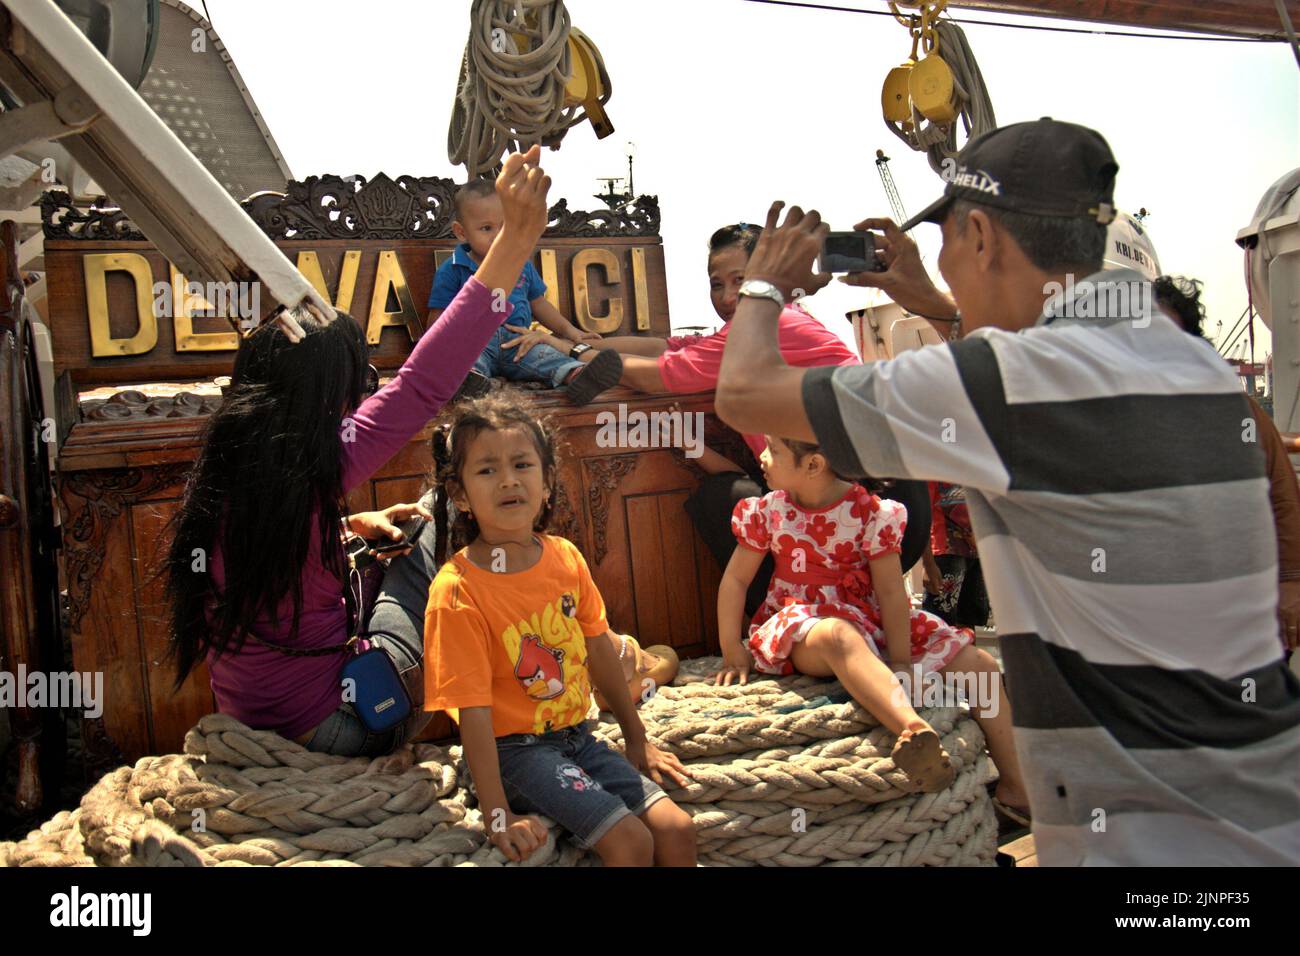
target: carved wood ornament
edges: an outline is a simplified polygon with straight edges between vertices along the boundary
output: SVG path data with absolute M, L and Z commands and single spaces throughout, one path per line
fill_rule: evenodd
M 146 469 L 98 470 L 71 473 L 62 477 L 61 488 L 65 527 L 64 540 L 70 627 L 76 632 L 87 609 L 91 586 L 103 562 L 104 540 L 109 524 L 127 508 L 142 498 L 182 483 L 194 466 L 189 461 L 157 465 Z
M 599 458 L 584 459 L 583 465 L 587 475 L 590 489 L 594 563 L 600 565 L 608 553 L 609 495 L 617 489 L 622 480 L 636 469 L 640 456 L 636 453 L 622 455 Z
M 272 239 L 356 239 L 453 239 L 451 224 L 457 183 L 447 178 L 403 175 L 393 179 L 382 173 L 369 180 L 361 176 L 315 175 L 303 181 L 290 180 L 285 193 L 265 192 L 254 194 L 241 204 L 256 224 Z M 570 211 L 564 198 L 550 208 L 546 236 L 553 238 L 585 238 L 658 236 L 661 220 L 657 196 L 645 195 L 619 210 Z M 120 209 L 101 198 L 86 211 L 75 207 L 65 191 L 50 191 L 43 194 L 40 205 L 45 239 L 145 241 L 145 237 Z

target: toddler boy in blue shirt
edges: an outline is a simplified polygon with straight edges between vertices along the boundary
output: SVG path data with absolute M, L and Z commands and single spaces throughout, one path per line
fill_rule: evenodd
M 508 298 L 513 306 L 508 325 L 504 321 L 474 364 L 474 371 L 486 377 L 497 376 L 513 381 L 539 381 L 564 390 L 572 403 L 583 405 L 620 380 L 623 365 L 617 351 L 605 350 L 585 365 L 574 356 L 591 348 L 584 340 L 601 338 L 598 334 L 582 332 L 545 299 L 546 286 L 530 260 Z M 484 179 L 469 182 L 456 192 L 452 231 L 460 242 L 451 256 L 436 272 L 429 299 L 429 322 L 430 327 L 477 269 L 504 221 L 503 209 L 492 182 Z M 535 318 L 557 336 L 576 343 L 569 356 L 543 343 L 534 344 L 519 356 L 520 338 Z

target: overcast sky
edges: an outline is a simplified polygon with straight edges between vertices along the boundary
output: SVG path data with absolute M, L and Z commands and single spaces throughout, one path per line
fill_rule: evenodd
M 890 210 L 873 162 L 877 147 L 886 149 L 906 209 L 916 212 L 942 191 L 923 154 L 912 153 L 885 128 L 879 109 L 884 73 L 905 59 L 911 46 L 904 29 L 889 17 L 777 7 L 734 0 L 567 0 L 573 22 L 598 44 L 612 78 L 614 136 L 598 142 L 587 123 L 570 130 L 559 152 L 543 151 L 544 165 L 571 208 L 596 209 L 597 177 L 624 174 L 626 141 L 636 143 L 636 190 L 659 195 L 673 326 L 717 325 L 708 297 L 705 244 L 714 227 L 739 220 L 760 222 L 772 198 L 818 208 L 835 229 Z M 1062 34 L 972 25 L 965 27 L 1001 124 L 1050 116 L 1095 127 L 1106 136 L 1121 166 L 1115 195 L 1120 209 L 1149 209 L 1148 224 L 1164 270 L 1204 279 L 1211 335 L 1220 319 L 1226 332 L 1246 306 L 1241 254 L 1233 241 L 1267 186 L 1300 162 L 1300 70 L 1286 45 Z M 297 179 L 314 173 L 465 176 L 446 159 L 447 127 L 468 29 L 470 0 L 207 0 L 208 11 Z M 827 324 L 848 336 L 843 313 L 864 303 L 862 292 L 836 284 L 805 303 Z M 1006 17 L 962 10 L 958 18 L 1092 28 L 1067 21 Z M 937 254 L 938 226 L 918 228 L 932 268 Z M 884 0 L 839 0 L 837 5 L 884 11 Z

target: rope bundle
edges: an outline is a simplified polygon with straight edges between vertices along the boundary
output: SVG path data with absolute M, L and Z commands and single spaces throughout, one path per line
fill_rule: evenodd
M 459 749 L 416 743 L 383 758 L 347 758 L 316 754 L 271 732 L 251 730 L 226 715 L 207 715 L 187 735 L 183 754 L 146 758 L 107 775 L 86 794 L 77 810 L 59 814 L 19 843 L 0 843 L 0 866 L 295 866 L 299 865 L 502 866 L 508 861 L 486 838 L 481 815 L 463 784 Z M 922 711 L 941 736 L 959 772 L 952 786 L 937 794 L 914 794 L 888 756 L 894 739 L 832 682 L 806 677 L 760 680 L 743 687 L 717 688 L 697 680 L 717 666 L 717 658 L 685 662 L 677 681 L 641 707 L 650 740 L 681 757 L 695 780 L 668 793 L 695 820 L 701 863 L 716 865 L 988 865 L 996 852 L 996 825 L 985 786 L 990 770 L 978 725 L 955 706 Z M 548 821 L 548 839 L 524 866 L 570 866 L 596 863 Z M 619 747 L 622 733 L 616 723 L 601 723 L 595 732 Z
M 587 117 L 581 106 L 564 107 L 565 88 L 574 70 L 568 40 L 573 27 L 563 0 L 474 0 L 471 10 L 471 26 L 448 133 L 448 159 L 455 165 L 465 164 L 469 180 L 490 171 L 516 141 L 524 147 L 539 143 L 556 147 L 568 129 Z M 592 46 L 592 52 L 605 92 L 601 104 L 609 99 L 610 82 L 599 54 Z M 533 48 L 523 53 L 517 50 L 514 34 L 527 36 Z
M 937 20 L 933 28 L 938 39 L 939 55 L 952 71 L 959 107 L 959 116 L 968 141 L 997 127 L 996 117 L 989 93 L 973 51 L 961 26 L 949 20 Z M 960 151 L 957 142 L 957 121 L 944 125 L 928 122 L 913 106 L 913 126 L 906 131 L 887 121 L 886 126 L 913 150 L 926 153 L 932 169 L 942 176 L 953 169 L 952 163 L 945 164 L 945 160 L 954 160 Z

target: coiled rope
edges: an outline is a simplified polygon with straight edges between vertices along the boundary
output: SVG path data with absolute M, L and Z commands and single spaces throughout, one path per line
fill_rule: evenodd
M 568 128 L 587 118 L 582 105 L 564 106 L 565 88 L 574 70 L 568 42 L 573 26 L 563 0 L 474 0 L 471 9 L 471 26 L 448 133 L 448 158 L 455 165 L 465 165 L 470 180 L 493 169 L 507 149 L 526 148 L 536 143 L 557 147 Z M 599 101 L 603 106 L 611 92 L 611 84 L 601 56 L 594 46 L 590 47 L 605 91 Z M 521 53 L 514 35 L 527 36 L 531 48 Z
M 713 865 L 990 865 L 995 854 L 997 828 L 985 784 L 991 772 L 978 726 L 962 707 L 936 707 L 921 711 L 942 736 L 958 772 L 953 784 L 940 793 L 916 794 L 888 756 L 895 740 L 833 682 L 807 677 L 759 680 L 744 687 L 716 688 L 700 679 L 719 665 L 717 658 L 684 662 L 679 679 L 641 707 L 650 740 L 684 760 L 694 782 L 668 793 L 695 820 L 701 863 Z M 481 814 L 464 784 L 459 749 L 417 743 L 383 759 L 347 758 L 316 754 L 271 732 L 251 730 L 228 716 L 207 715 L 187 735 L 183 754 L 144 758 L 101 778 L 74 811 L 61 813 L 18 843 L 0 843 L 0 866 L 502 866 L 507 860 L 485 837 Z M 524 866 L 581 866 L 597 862 L 548 822 L 548 840 Z M 601 722 L 596 732 L 618 748 L 622 737 L 617 724 Z
M 993 105 L 977 61 L 962 28 L 952 20 L 936 20 L 932 27 L 937 40 L 938 53 L 952 72 L 958 104 L 958 115 L 964 128 L 967 141 L 997 127 Z M 932 169 L 942 176 L 955 171 L 952 161 L 960 151 L 957 140 L 957 120 L 945 125 L 930 123 L 913 105 L 911 129 L 905 129 L 886 120 L 887 127 L 912 149 L 926 153 Z

